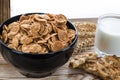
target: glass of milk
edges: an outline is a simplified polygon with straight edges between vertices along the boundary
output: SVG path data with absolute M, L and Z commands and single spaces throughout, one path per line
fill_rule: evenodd
M 95 49 L 97 53 L 101 55 L 108 54 L 112 54 L 120 56 L 120 14 L 108 14 L 104 15 L 98 18 L 97 28 L 95 38 Z

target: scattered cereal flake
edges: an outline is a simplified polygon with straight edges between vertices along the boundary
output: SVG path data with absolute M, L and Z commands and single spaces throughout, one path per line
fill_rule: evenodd
M 39 14 L 35 14 L 34 17 L 35 20 L 41 22 L 46 23 L 48 21 L 45 19 L 41 18 Z
M 52 25 L 52 28 L 55 33 L 57 32 L 57 28 L 54 22 L 49 23 Z
M 52 42 L 54 42 L 58 40 L 59 39 L 55 36 L 52 36 L 51 39 Z
M 45 26 L 42 22 L 40 25 L 40 26 L 39 34 L 43 35 L 42 34 L 45 29 Z
M 15 22 L 17 23 L 14 22 L 12 23 L 8 26 L 8 28 L 10 31 L 8 34 L 9 37 L 13 36 L 18 33 L 20 29 L 19 24 L 20 23 Z
M 57 35 L 57 34 L 58 33 L 54 33 L 49 36 L 53 37 Z
M 72 29 L 68 29 L 68 35 L 71 40 L 74 39 L 76 32 Z
M 58 29 L 58 37 L 60 41 L 63 41 L 68 42 L 69 40 L 69 38 L 67 32 L 62 30 Z
M 44 38 L 46 41 L 50 39 L 50 38 L 55 36 L 56 35 L 58 34 L 56 33 L 52 33 L 54 34 L 47 34 Z
M 53 42 L 53 44 L 51 46 L 52 51 L 57 51 L 63 49 L 64 47 L 63 43 L 60 41 L 57 41 Z
M 42 43 L 40 44 L 45 43 L 48 41 L 44 40 L 40 40 L 38 41 L 36 42 L 38 43 Z
M 12 40 L 12 45 L 13 43 L 14 47 L 18 47 L 19 42 L 18 44 L 18 38 L 14 37 Z
M 52 31 L 52 25 L 49 23 L 46 24 L 48 28 L 48 33 L 51 33 Z
M 62 14 L 57 14 L 59 15 L 55 15 L 55 19 L 57 23 L 62 24 L 66 24 L 67 20 L 67 18 Z
M 32 38 L 25 35 L 23 35 L 20 39 L 20 43 L 23 44 L 28 44 L 32 42 L 34 40 Z
M 42 35 L 47 35 L 49 32 L 49 27 L 45 26 L 45 30 L 43 31 Z
M 8 38 L 7 32 L 8 31 L 4 30 L 2 32 L 2 38 L 5 44 L 7 42 Z
M 26 44 L 22 45 L 21 49 L 23 53 L 24 52 L 29 53 L 30 51 L 30 47 L 29 49 L 30 45 L 24 45 Z
M 30 30 L 30 24 L 21 24 L 20 26 L 21 30 L 27 31 Z
M 36 44 L 31 44 L 30 49 L 31 52 L 34 53 L 41 53 L 42 49 L 40 45 Z
M 8 33 L 8 27 L 5 25 L 4 24 L 3 30 L 6 30 Z
M 59 25 L 57 26 L 62 30 L 67 31 L 67 25 L 62 25 L 60 28 Z
M 47 48 L 45 46 L 41 46 L 41 53 L 38 54 L 44 54 L 49 52 Z
M 62 42 L 64 47 L 64 48 L 68 46 L 70 44 L 66 42 Z
M 24 15 L 22 15 L 19 20 L 21 23 L 23 20 L 27 20 L 28 22 L 29 17 Z
M 35 23 L 32 24 L 30 28 L 30 30 L 32 30 L 34 32 L 39 32 L 40 28 L 40 23 L 35 22 Z
M 22 51 L 22 45 L 19 45 L 17 49 L 18 51 Z
M 19 24 L 19 22 L 12 22 L 14 23 L 10 23 L 8 26 L 8 30 L 12 31 L 10 30 L 15 31 L 16 29 L 13 28 L 17 28 L 18 30 Z
M 13 49 L 15 49 L 17 48 L 13 45 L 15 44 L 8 44 L 8 48 L 9 47 Z
M 24 20 L 19 23 L 21 24 L 31 24 L 32 23 L 31 20 Z
M 42 19 L 50 20 L 50 17 L 48 15 L 44 14 L 45 15 L 37 15 Z
M 48 43 L 48 44 L 52 45 L 53 43 L 49 38 Z
M 49 16 L 51 20 L 54 20 L 54 16 L 56 15 L 47 13 L 45 14 Z
M 39 44 L 31 44 L 27 45 L 22 45 L 22 51 L 28 53 L 40 53 L 42 48 L 41 47 Z
M 19 43 L 18 44 L 18 40 L 15 36 L 14 39 L 13 37 L 9 45 L 7 46 L 13 49 L 16 49 L 17 48 Z
M 33 23 L 31 26 L 29 32 L 28 30 L 28 35 L 33 37 L 34 38 L 38 38 L 40 36 L 38 32 L 39 32 L 40 28 L 40 24 L 38 23 Z
M 51 36 L 49 35 L 51 34 L 47 34 L 44 38 L 44 40 L 47 40 L 45 41 L 49 40 Z

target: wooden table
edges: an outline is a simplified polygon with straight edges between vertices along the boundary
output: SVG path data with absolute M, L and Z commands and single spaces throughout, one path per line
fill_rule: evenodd
M 69 60 L 68 62 L 68 63 L 67 63 L 58 69 L 57 69 L 55 73 L 54 73 L 50 76 L 43 78 L 27 78 L 19 73 L 14 67 L 9 64 L 3 59 L 1 55 L 0 56 L 0 80 L 100 80 L 94 76 L 90 74 L 86 73 L 83 71 L 76 69 L 70 69 L 68 66 Z M 82 22 L 80 21 L 85 21 L 96 22 L 97 19 L 95 18 L 88 18 L 86 19 L 71 19 L 70 21 L 74 22 L 78 21 Z M 91 51 L 94 49 L 89 50 Z M 77 55 L 79 55 L 78 53 Z

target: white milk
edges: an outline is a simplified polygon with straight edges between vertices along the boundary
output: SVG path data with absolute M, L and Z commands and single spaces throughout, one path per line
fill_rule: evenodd
M 114 18 L 104 18 L 106 19 L 102 19 L 100 24 L 97 25 L 97 28 L 95 40 L 95 48 L 100 51 L 104 53 L 113 54 L 120 55 L 120 19 Z

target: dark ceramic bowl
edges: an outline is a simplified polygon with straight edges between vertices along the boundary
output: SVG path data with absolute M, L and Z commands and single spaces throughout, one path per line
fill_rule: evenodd
M 75 47 L 76 42 L 78 37 L 77 35 L 77 31 L 75 27 L 68 21 L 67 20 L 67 24 L 68 28 L 74 29 L 76 32 L 76 33 L 75 37 L 72 43 L 66 48 L 62 50 L 56 51 L 58 52 L 53 52 L 45 54 L 28 54 L 14 50 L 10 48 L 0 40 L 0 43 L 1 53 L 5 60 L 14 66 L 19 72 L 28 77 L 42 77 L 50 75 L 52 73 L 58 68 L 65 64 L 69 59 Z M 7 25 L 13 22 L 18 20 L 21 15 L 19 15 L 14 17 L 13 17 L 7 20 L 1 24 L 0 29 L 0 35 L 2 32 L 3 25 Z M 34 13 L 28 13 L 31 14 L 36 14 Z M 37 13 L 40 14 L 42 13 Z M 28 15 L 27 13 L 26 15 Z

